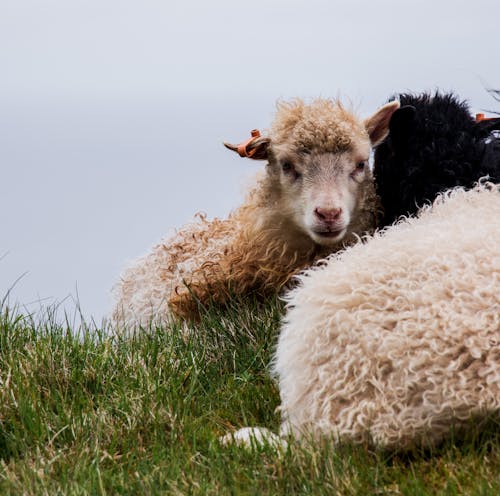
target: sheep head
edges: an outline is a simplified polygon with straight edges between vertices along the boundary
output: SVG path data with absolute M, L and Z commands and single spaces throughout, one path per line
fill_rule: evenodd
M 346 235 L 356 215 L 359 202 L 367 188 L 373 188 L 373 179 L 368 164 L 371 147 L 384 139 L 389 131 L 390 117 L 399 106 L 397 101 L 388 103 L 364 121 L 357 118 L 337 101 L 318 99 L 307 105 L 301 100 L 279 103 L 275 119 L 268 136 L 255 139 L 248 146 L 253 159 L 267 159 L 267 183 L 272 194 L 274 215 L 277 223 L 287 224 L 306 235 L 318 245 L 327 246 L 336 244 Z M 225 144 L 232 150 L 236 151 L 238 146 Z

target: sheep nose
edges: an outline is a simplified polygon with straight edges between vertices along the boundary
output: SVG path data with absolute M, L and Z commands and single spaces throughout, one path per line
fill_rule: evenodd
M 340 216 L 342 213 L 342 208 L 321 208 L 317 207 L 314 211 L 315 215 L 323 222 L 328 223 L 333 223 L 339 220 Z

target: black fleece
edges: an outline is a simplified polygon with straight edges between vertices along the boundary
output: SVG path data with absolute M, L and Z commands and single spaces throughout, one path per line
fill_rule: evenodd
M 389 136 L 375 150 L 374 176 L 385 213 L 382 222 L 383 226 L 391 224 L 401 216 L 414 214 L 425 202 L 432 202 L 439 193 L 456 186 L 471 187 L 482 177 L 487 176 L 494 182 L 500 182 L 500 138 L 495 136 L 492 131 L 500 128 L 500 118 L 475 122 L 466 103 L 459 100 L 455 94 L 437 94 L 427 94 L 416 95 L 402 94 L 392 97 L 399 99 L 401 106 L 391 117 Z

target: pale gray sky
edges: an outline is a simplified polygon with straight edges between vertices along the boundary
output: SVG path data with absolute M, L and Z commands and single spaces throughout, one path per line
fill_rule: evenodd
M 0 0 L 0 256 L 0 298 L 21 274 L 28 273 L 16 284 L 10 298 L 35 311 L 38 300 L 57 302 L 78 291 L 84 313 L 100 320 L 110 309 L 109 290 L 126 262 L 147 251 L 154 243 L 202 209 L 211 216 L 223 216 L 239 203 L 245 178 L 262 165 L 239 159 L 221 147 L 222 140 L 241 141 L 253 127 L 268 127 L 278 98 L 328 96 L 348 96 L 362 115 L 370 113 L 396 91 L 455 90 L 476 110 L 499 107 L 484 90 L 484 86 L 500 87 L 500 65 L 498 61 L 498 22 L 500 10 L 499 0 L 443 0 L 439 1 L 355 0 L 195 1 L 121 0 Z

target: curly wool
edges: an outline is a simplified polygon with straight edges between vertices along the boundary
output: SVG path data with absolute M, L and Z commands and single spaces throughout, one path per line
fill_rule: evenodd
M 287 226 L 257 226 L 255 220 L 262 217 L 269 208 L 264 186 L 257 185 L 249 195 L 245 204 L 224 220 L 216 219 L 208 221 L 202 216 L 199 221 L 186 226 L 172 237 L 154 247 L 152 251 L 126 270 L 115 290 L 118 302 L 114 310 L 113 319 L 125 326 L 159 324 L 172 315 L 189 319 L 197 319 L 201 309 L 209 303 L 224 305 L 232 296 L 250 294 L 263 298 L 276 293 L 297 273 L 332 252 L 344 248 L 358 239 L 356 233 L 371 232 L 376 224 L 380 205 L 371 182 L 359 204 L 359 214 L 350 231 L 339 244 L 325 249 L 306 237 L 288 238 L 281 233 Z
M 286 145 L 288 149 L 292 145 L 298 152 L 302 149 L 313 150 L 322 153 L 340 153 L 347 150 L 352 145 L 354 137 L 366 135 L 366 131 L 359 120 L 337 100 L 316 99 L 310 104 L 306 104 L 300 99 L 296 99 L 290 102 L 280 102 L 277 106 L 277 112 L 270 133 L 274 146 Z
M 331 256 L 323 266 L 309 270 L 300 277 L 300 286 L 288 295 L 288 311 L 280 335 L 273 368 L 279 380 L 284 431 L 300 437 L 307 432 L 314 436 L 333 435 L 342 440 L 404 450 L 414 446 L 433 446 L 452 432 L 467 428 L 471 420 L 484 419 L 491 415 L 500 417 L 500 197 L 498 188 L 490 184 L 479 186 L 469 191 L 458 189 L 441 195 L 433 206 L 423 208 L 418 217 L 405 220 L 339 254 Z
M 439 193 L 458 186 L 470 188 L 482 177 L 488 176 L 491 182 L 500 182 L 500 139 L 492 136 L 490 130 L 500 127 L 500 120 L 491 125 L 475 122 L 466 103 L 461 101 L 453 94 L 442 94 L 438 92 L 434 95 L 426 94 L 417 95 L 407 94 L 397 95 L 402 107 L 392 115 L 389 137 L 375 149 L 374 173 L 377 188 L 384 210 L 382 225 L 390 225 L 401 216 L 413 214 L 423 205 L 433 201 Z
M 172 237 L 155 246 L 151 252 L 127 269 L 114 289 L 116 304 L 112 317 L 114 321 L 125 327 L 156 325 L 174 316 L 189 319 L 198 319 L 202 309 L 211 303 L 222 305 L 232 296 L 253 294 L 262 298 L 280 291 L 290 278 L 319 259 L 356 241 L 358 235 L 374 230 L 380 214 L 380 204 L 375 192 L 373 179 L 371 174 L 362 186 L 354 214 L 345 237 L 335 245 L 326 248 L 318 245 L 307 234 L 291 224 L 279 203 L 279 193 L 269 177 L 260 176 L 243 204 L 226 219 L 207 221 L 204 217 L 184 227 Z M 318 99 L 308 106 L 301 100 L 279 104 L 270 135 L 274 150 L 287 148 L 290 152 L 307 150 L 337 152 L 349 146 L 353 139 L 370 141 L 364 126 L 337 101 Z

